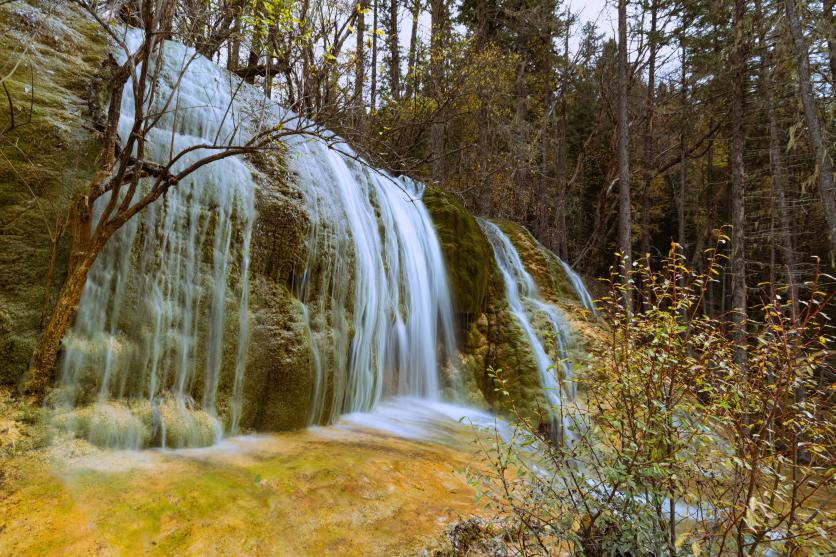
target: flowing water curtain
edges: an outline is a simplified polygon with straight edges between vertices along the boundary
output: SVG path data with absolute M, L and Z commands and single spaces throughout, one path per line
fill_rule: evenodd
M 561 266 L 573 287 L 578 297 L 585 309 L 589 311 L 596 320 L 599 316 L 592 296 L 588 290 L 585 283 L 578 273 L 566 262 L 555 255 L 555 257 Z
M 238 427 L 249 330 L 248 301 L 249 250 L 255 213 L 255 185 L 252 172 L 240 157 L 230 157 L 203 167 L 130 222 L 112 238 L 91 271 L 72 331 L 67 337 L 61 371 L 62 402 L 70 406 L 89 401 L 93 389 L 99 403 L 114 398 L 143 399 L 155 406 L 161 399 L 172 398 L 179 408 L 200 404 L 212 417 L 218 415 L 219 391 L 224 386 L 230 429 Z M 162 163 L 189 146 L 239 140 L 230 79 L 216 66 L 182 45 L 167 42 L 154 97 L 147 105 L 151 112 L 169 105 L 148 138 L 146 158 Z M 119 133 L 125 139 L 134 120 L 134 99 L 130 81 L 124 92 Z M 179 168 L 207 154 L 198 149 L 176 164 Z M 135 48 L 141 39 L 137 31 L 130 30 L 126 41 Z M 233 378 L 223 377 L 227 369 L 232 371 Z
M 298 139 L 290 141 L 291 167 L 299 181 L 312 222 L 308 238 L 309 262 L 298 289 L 311 335 L 316 375 L 309 423 L 326 423 L 346 412 L 371 410 L 385 394 L 437 398 L 439 391 L 439 341 L 448 360 L 456 355 L 451 300 L 444 262 L 434 228 L 421 199 L 424 185 L 378 171 L 361 162 L 345 143 L 327 144 L 323 140 Z
M 517 250 L 507 236 L 492 222 L 482 219 L 477 219 L 492 247 L 497 264 L 503 279 L 506 298 L 511 313 L 522 330 L 532 350 L 544 396 L 550 408 L 550 419 L 553 437 L 557 439 L 561 437 L 568 441 L 573 438 L 568 413 L 563 405 L 572 401 L 575 396 L 575 387 L 573 379 L 573 370 L 568 358 L 566 332 L 566 326 L 562 317 L 556 308 L 543 301 L 532 277 L 526 270 Z M 533 322 L 538 318 L 538 314 L 546 317 L 554 339 L 556 354 L 550 355 L 546 347 L 548 343 L 542 334 L 538 332 Z M 559 369 L 560 381 L 555 375 Z

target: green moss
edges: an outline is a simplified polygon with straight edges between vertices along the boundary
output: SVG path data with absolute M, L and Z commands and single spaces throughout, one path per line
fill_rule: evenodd
M 85 90 L 106 50 L 106 44 L 95 25 L 66 3 L 30 0 L 0 6 L 0 75 L 5 75 L 17 68 L 5 82 L 13 102 L 16 128 L 0 136 L 0 308 L 0 385 L 14 386 L 25 371 L 39 334 L 39 324 L 50 257 L 50 229 L 55 230 L 65 215 L 64 209 L 75 191 L 92 176 L 99 148 L 97 139 L 85 129 Z M 60 245 L 53 293 L 60 282 L 67 250 L 66 241 Z M 11 122 L 4 94 L 0 113 L 0 130 Z
M 305 268 L 307 255 L 307 235 L 309 219 L 304 209 L 302 195 L 288 179 L 283 151 L 272 151 L 253 154 L 249 161 L 261 172 L 256 177 L 259 187 L 256 193 L 257 218 L 254 227 L 251 251 L 251 334 L 245 382 L 242 427 L 273 431 L 293 429 L 306 426 L 314 379 L 311 347 L 302 305 L 292 292 L 296 274 Z
M 432 218 L 447 265 L 455 312 L 462 314 L 472 314 L 484 311 L 490 279 L 496 268 L 492 250 L 476 220 L 453 195 L 433 188 L 427 188 L 423 200 Z
M 244 390 L 245 404 L 242 417 L 242 427 L 264 431 L 274 431 L 300 428 L 307 425 L 308 410 L 313 390 L 314 373 L 310 340 L 305 324 L 302 305 L 283 284 L 279 284 L 260 276 L 251 277 L 253 315 L 253 324 Z
M 214 444 L 223 432 L 219 421 L 202 410 L 189 408 L 177 403 L 173 398 L 162 398 L 154 409 L 148 401 L 117 401 L 99 402 L 57 415 L 52 421 L 58 429 L 71 432 L 77 437 L 85 439 L 94 445 L 105 448 L 142 448 L 150 446 L 164 446 L 169 448 L 204 447 Z
M 525 333 L 516 318 L 511 314 L 504 296 L 504 285 L 500 277 L 496 276 L 491 284 L 490 294 L 491 302 L 481 334 L 487 339 L 488 346 L 485 351 L 484 366 L 480 380 L 480 386 L 484 395 L 495 411 L 502 413 L 513 412 L 535 420 L 545 420 L 545 416 L 541 416 L 537 409 L 544 408 L 545 401 L 540 383 L 539 373 L 534 355 Z M 499 385 L 490 374 L 491 369 L 505 381 L 504 389 L 508 391 L 508 396 L 497 390 Z
M 256 208 L 258 217 L 255 223 L 251 249 L 252 273 L 262 276 L 272 281 L 291 287 L 296 273 L 305 268 L 307 260 L 307 234 L 310 223 L 304 205 L 302 194 L 288 179 L 284 165 L 284 152 L 259 152 L 250 156 L 250 160 L 263 174 L 257 178 L 260 186 L 256 193 Z

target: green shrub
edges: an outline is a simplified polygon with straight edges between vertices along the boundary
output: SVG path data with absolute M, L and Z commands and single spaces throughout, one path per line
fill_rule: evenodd
M 479 442 L 486 466 L 471 474 L 478 494 L 506 527 L 504 540 L 508 554 L 537 555 L 564 553 L 583 555 L 823 555 L 829 552 L 836 516 L 832 504 L 835 464 L 832 368 L 828 362 L 831 330 L 823 312 L 833 296 L 820 291 L 819 280 L 805 285 L 807 299 L 799 301 L 800 312 L 793 314 L 793 303 L 780 300 L 752 309 L 743 363 L 736 363 L 731 322 L 707 314 L 702 306 L 706 291 L 720 280 L 720 259 L 711 252 L 704 274 L 689 271 L 675 245 L 659 271 L 646 262 L 634 265 L 627 283 L 621 282 L 615 269 L 609 281 L 610 294 L 597 302 L 610 327 L 607 338 L 598 344 L 579 380 L 584 398 L 555 409 L 566 423 L 562 443 L 552 443 L 534 424 L 521 418 L 513 424 L 511 438 Z M 635 297 L 641 312 L 627 313 L 623 304 L 625 290 Z

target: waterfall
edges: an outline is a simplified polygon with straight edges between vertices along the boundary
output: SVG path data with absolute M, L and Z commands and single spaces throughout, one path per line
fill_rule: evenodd
M 571 364 L 568 360 L 565 324 L 557 309 L 543 301 L 532 277 L 525 269 L 518 252 L 509 239 L 495 224 L 483 219 L 477 219 L 492 247 L 497 264 L 503 279 L 506 298 L 509 309 L 524 333 L 532 350 L 544 395 L 549 406 L 551 415 L 552 435 L 557 439 L 561 434 L 565 438 L 571 438 L 571 431 L 569 427 L 569 418 L 563 410 L 563 403 L 572 401 L 576 395 Z M 542 340 L 535 331 L 532 321 L 537 314 L 545 316 L 551 326 L 556 349 L 556 361 L 549 353 Z M 557 378 L 554 369 L 560 372 L 561 382 Z
M 91 270 L 74 323 L 65 339 L 57 400 L 60 425 L 100 445 L 134 448 L 149 444 L 173 447 L 211 444 L 226 431 L 236 433 L 241 418 L 246 367 L 250 335 L 250 248 L 256 215 L 254 170 L 240 157 L 230 157 L 207 164 L 129 222 L 113 236 Z M 324 140 L 306 133 L 286 138 L 288 167 L 297 180 L 309 217 L 307 266 L 298 272 L 296 291 L 310 338 L 315 381 L 309 416 L 310 424 L 327 423 L 348 412 L 372 410 L 384 396 L 402 396 L 433 400 L 439 398 L 440 361 L 451 365 L 456 355 L 452 306 L 441 249 L 423 201 L 423 184 L 372 169 L 333 135 Z M 144 110 L 161 115 L 148 137 L 146 158 L 163 164 L 191 145 L 243 142 L 246 131 L 261 122 L 287 126 L 294 117 L 190 48 L 166 41 L 163 55 L 153 61 L 149 86 L 155 91 Z M 124 142 L 130 132 L 135 112 L 132 84 L 126 84 L 118 133 Z M 135 50 L 142 39 L 139 30 L 126 32 L 127 44 Z M 201 148 L 183 159 L 174 171 L 207 154 Z M 95 208 L 99 215 L 108 199 L 102 198 Z
M 147 402 L 130 410 L 145 414 L 153 430 L 143 434 L 155 436 L 162 445 L 206 444 L 207 426 L 214 438 L 220 434 L 218 395 L 224 367 L 234 368 L 227 419 L 233 431 L 239 421 L 249 329 L 249 249 L 255 215 L 255 185 L 252 171 L 240 157 L 230 157 L 202 167 L 120 229 L 110 240 L 90 272 L 73 327 L 65 339 L 60 375 L 60 405 L 72 407 L 81 402 L 94 383 L 99 406 L 84 428 L 90 437 L 105 435 L 104 444 L 135 445 L 141 441 L 91 431 L 106 426 L 117 406 L 105 407 L 112 398 Z M 166 42 L 158 71 L 154 93 L 145 109 L 147 113 L 161 112 L 160 120 L 148 135 L 146 158 L 162 164 L 189 146 L 238 141 L 237 118 L 230 81 L 216 65 L 178 43 Z M 125 86 L 118 132 L 123 145 L 132 128 L 135 111 L 131 81 Z M 210 152 L 197 149 L 175 165 L 175 172 Z M 132 50 L 140 45 L 141 33 L 131 29 L 125 37 Z M 109 199 L 106 195 L 96 202 L 96 220 Z M 207 416 L 192 412 L 198 405 Z M 237 348 L 229 340 L 237 338 Z M 171 427 L 180 428 L 176 436 Z
M 290 168 L 298 178 L 312 223 L 308 239 L 309 262 L 299 286 L 309 330 L 312 331 L 315 372 L 315 384 L 309 419 L 311 424 L 329 422 L 342 413 L 371 410 L 384 395 L 413 396 L 432 399 L 439 397 L 439 340 L 448 360 L 455 355 L 452 305 L 443 258 L 432 223 L 421 199 L 424 187 L 420 183 L 369 168 L 343 142 L 334 147 L 320 139 L 300 138 L 290 139 Z

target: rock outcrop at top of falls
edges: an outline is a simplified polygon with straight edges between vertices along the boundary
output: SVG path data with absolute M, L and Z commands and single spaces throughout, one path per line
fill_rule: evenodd
M 147 210 L 116 236 L 92 273 L 76 322 L 66 339 L 51 401 L 63 414 L 57 421 L 98 444 L 120 446 L 206 444 L 221 432 L 292 429 L 332 421 L 345 412 L 371 409 L 383 397 L 398 395 L 434 397 L 502 411 L 488 369 L 502 369 L 513 399 L 520 410 L 547 422 L 540 409 L 550 406 L 532 341 L 513 314 L 493 248 L 480 224 L 453 195 L 376 171 L 317 142 L 288 140 L 286 151 L 228 160 L 230 167 L 206 172 Z M 0 173 L 0 385 L 14 387 L 25 372 L 39 329 L 50 256 L 49 233 L 37 205 L 59 213 L 94 169 L 97 139 L 85 122 L 89 117 L 85 96 L 108 47 L 92 23 L 71 7 L 34 0 L 1 8 L 0 68 L 11 60 L 17 40 L 32 40 L 29 55 L 40 69 L 33 93 L 26 74 L 14 73 L 9 89 L 33 95 L 33 123 L 2 138 Z M 582 353 L 583 335 L 572 334 L 589 322 L 575 277 L 521 226 L 497 221 L 537 288 L 539 297 L 565 319 L 568 354 Z M 199 73 L 200 87 L 184 93 L 205 109 L 237 79 L 201 57 L 188 69 Z M 170 124 L 180 141 L 224 129 L 223 123 L 177 121 Z M 535 314 L 530 321 L 542 350 L 548 350 L 553 324 Z M 59 285 L 68 251 L 67 240 L 60 240 L 54 284 Z M 185 47 L 171 43 L 166 48 L 182 56 Z M 258 94 L 243 86 L 248 99 Z

